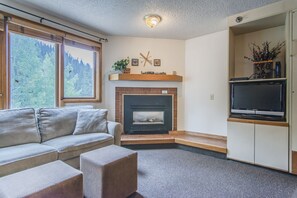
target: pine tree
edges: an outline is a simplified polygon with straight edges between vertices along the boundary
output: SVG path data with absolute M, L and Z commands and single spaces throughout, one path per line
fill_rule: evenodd
M 56 63 L 55 44 L 24 36 L 17 34 L 11 33 L 11 41 L 10 47 L 11 53 L 11 92 L 11 108 L 32 107 L 52 107 L 55 105 L 56 97 L 55 95 L 56 91 Z M 93 81 L 94 71 L 89 64 L 85 64 L 83 61 L 73 57 L 69 53 L 65 53 L 64 84 L 64 95 L 67 97 L 74 97 L 93 96 Z

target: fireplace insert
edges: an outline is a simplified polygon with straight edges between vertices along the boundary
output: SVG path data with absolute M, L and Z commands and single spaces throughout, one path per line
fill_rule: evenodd
M 124 132 L 127 134 L 164 134 L 169 132 L 172 128 L 172 95 L 124 95 Z

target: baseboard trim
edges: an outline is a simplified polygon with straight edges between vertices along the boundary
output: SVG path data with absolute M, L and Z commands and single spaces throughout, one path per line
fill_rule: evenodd
M 200 148 L 193 147 L 184 145 L 177 144 L 177 148 L 183 150 L 192 152 L 205 155 L 214 157 L 222 159 L 227 159 L 227 155 L 223 153 L 209 150 L 204 149 Z
M 127 145 L 120 145 L 123 147 L 134 150 L 134 149 L 138 150 L 136 149 L 166 149 L 177 148 L 177 144 L 173 143 L 171 144 L 143 144 Z
M 179 149 L 187 151 L 204 155 L 210 156 L 221 159 L 227 159 L 227 155 L 223 153 L 207 150 L 184 145 L 176 144 L 146 144 L 144 145 L 123 145 L 123 147 L 128 148 L 133 150 L 142 149 L 173 149 L 171 148 Z

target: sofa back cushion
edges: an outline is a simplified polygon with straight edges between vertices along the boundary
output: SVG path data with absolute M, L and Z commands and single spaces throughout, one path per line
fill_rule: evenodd
M 17 145 L 29 143 L 40 143 L 41 140 L 36 123 L 35 110 L 31 108 L 24 108 L 26 109 L 22 109 L 2 110 L 0 112 L 0 148 L 4 147 Z
M 79 111 L 75 108 L 40 108 L 38 112 L 38 124 L 42 139 L 42 142 L 58 137 L 59 137 L 72 134 L 75 128 L 77 116 L 77 111 Z
M 73 133 L 75 135 L 77 135 L 89 133 L 107 133 L 107 115 L 108 111 L 105 109 L 80 109 L 82 110 L 78 110 L 78 115 L 75 129 Z

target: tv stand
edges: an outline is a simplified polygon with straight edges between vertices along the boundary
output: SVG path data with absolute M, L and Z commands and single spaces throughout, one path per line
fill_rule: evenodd
M 249 119 L 245 119 L 239 118 L 231 117 L 227 119 L 228 122 L 232 122 L 247 123 L 258 124 L 265 125 L 278 126 L 289 127 L 289 126 L 288 122 L 282 121 L 271 121 L 265 120 Z
M 228 151 L 227 158 L 258 165 L 288 172 L 289 171 L 288 156 L 288 148 L 289 150 L 288 139 L 289 134 L 288 131 L 288 122 L 274 121 L 258 120 L 248 119 L 232 118 L 228 118 L 227 131 L 228 129 L 228 138 L 227 145 Z

